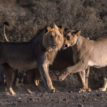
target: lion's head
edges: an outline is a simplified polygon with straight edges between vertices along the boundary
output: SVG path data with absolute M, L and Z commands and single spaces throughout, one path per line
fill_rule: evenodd
M 63 45 L 64 41 L 63 31 L 63 27 L 62 29 L 58 27 L 58 26 L 54 24 L 53 28 L 49 27 L 47 27 L 47 31 L 43 37 L 43 45 L 46 49 L 51 50 L 60 50 Z
M 65 36 L 64 39 L 64 46 L 65 48 L 75 45 L 78 39 L 79 34 L 80 36 L 81 30 L 76 30 L 78 31 L 74 30 L 69 30 L 63 35 Z

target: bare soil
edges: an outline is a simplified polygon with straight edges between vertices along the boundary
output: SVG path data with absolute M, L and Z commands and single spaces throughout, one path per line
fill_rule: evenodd
M 17 93 L 17 95 L 15 96 L 8 96 L 3 92 L 5 91 L 0 92 L 0 107 L 66 107 L 64 106 L 69 107 L 107 107 L 107 92 L 94 91 L 90 92 L 79 93 L 75 91 L 68 91 L 63 88 L 67 86 L 61 87 L 61 86 L 59 87 L 63 90 L 62 92 L 54 93 L 49 93 L 45 91 L 43 92 L 39 92 L 36 88 L 33 94 L 31 95 L 27 93 L 26 92 L 25 90 L 21 88 L 16 91 Z

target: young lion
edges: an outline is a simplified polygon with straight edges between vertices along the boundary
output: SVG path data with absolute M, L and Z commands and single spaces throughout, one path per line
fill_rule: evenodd
M 49 31 L 44 34 L 39 36 L 39 35 L 35 37 L 31 40 L 29 42 L 23 43 L 24 42 L 18 43 L 12 43 L 8 42 L 2 43 L 0 41 L 0 63 L 3 68 L 5 73 L 12 71 L 13 73 L 11 73 L 11 81 L 10 79 L 9 81 L 10 77 L 6 75 L 8 82 L 7 80 L 8 88 L 9 90 L 12 95 L 15 95 L 15 93 L 13 89 L 12 90 L 12 86 L 14 79 L 14 73 L 17 70 L 24 71 L 25 71 L 37 68 L 37 66 L 39 70 L 43 81 L 45 85 L 49 90 L 50 91 L 55 92 L 55 89 L 52 83 L 51 79 L 49 75 L 48 66 L 53 63 L 55 57 L 57 53 L 62 47 L 64 42 L 63 31 L 62 29 L 59 29 L 55 24 L 53 28 L 49 27 L 46 29 Z
M 106 47 L 107 43 L 107 39 L 106 37 L 99 39 L 95 41 L 94 40 L 90 40 L 80 35 L 81 31 L 79 31 L 75 32 L 69 33 L 69 36 L 66 38 L 69 38 L 70 42 L 66 44 L 72 45 L 70 46 L 75 46 L 77 52 L 78 62 L 75 62 L 77 63 L 73 66 L 67 68 L 59 77 L 60 80 L 64 80 L 70 73 L 82 72 L 83 76 L 82 74 L 82 81 L 84 81 L 85 88 L 86 86 L 88 89 L 88 85 L 86 81 L 85 82 L 86 75 L 85 77 L 86 69 L 90 66 L 99 67 L 103 67 L 107 65 L 107 54 L 106 56 L 107 51 Z M 107 88 L 107 79 L 104 79 L 105 83 L 104 81 L 104 87 L 100 90 L 105 91 Z
M 34 80 L 34 83 L 36 87 L 40 90 L 39 86 L 38 88 L 39 84 L 40 76 L 40 72 L 36 69 L 32 69 L 34 70 L 29 70 L 24 72 L 16 70 L 14 75 L 15 75 L 15 84 L 18 88 L 19 85 L 24 85 L 24 87 L 28 93 L 32 94 L 32 92 L 28 87 L 26 84 L 26 82 L 29 82 L 29 79 L 31 83 L 31 79 Z M 10 72 L 12 71 L 8 69 L 10 69 L 10 67 L 8 68 L 9 65 L 7 64 L 3 64 L 2 67 L 3 71 L 5 71 L 4 80 L 4 82 L 7 86 L 5 89 L 7 93 L 7 95 L 9 95 L 8 88 L 6 88 L 10 85 L 7 83 L 6 82 L 5 74 L 6 75 L 10 77 L 10 78 L 7 78 L 10 80 L 6 80 L 9 81 L 13 78 L 11 77 L 12 75 L 13 74 L 10 74 L 15 72 Z M 7 38 L 6 31 L 6 26 L 9 26 L 9 23 L 8 22 L 4 22 L 3 27 L 3 36 L 6 42 L 10 42 L 11 41 Z M 34 77 L 29 78 L 29 75 L 32 75 Z M 24 75 L 27 74 L 26 76 Z M 20 73 L 20 77 L 19 75 Z M 9 72 L 6 72 L 7 71 Z M 37 72 L 34 72 L 35 71 Z
M 90 67 L 89 67 L 84 71 L 78 72 L 79 75 L 82 83 L 83 87 L 79 92 L 82 92 L 88 90 L 86 91 L 91 91 L 91 90 L 88 86 L 88 80 L 90 69 Z M 70 45 L 71 47 L 72 36 L 70 35 L 74 35 L 80 33 L 75 31 L 76 30 L 67 29 L 66 28 L 65 33 L 64 35 L 66 39 L 65 40 L 65 48 L 69 47 Z M 76 45 L 74 45 L 73 47 L 72 45 L 73 55 L 73 61 L 75 65 L 79 60 L 79 57 L 78 50 Z M 89 40 L 89 37 L 86 38 Z M 61 81 L 61 78 L 60 79 Z

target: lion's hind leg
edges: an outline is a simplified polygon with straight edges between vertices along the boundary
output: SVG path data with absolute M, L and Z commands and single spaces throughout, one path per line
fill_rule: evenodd
M 3 64 L 2 67 L 4 73 L 6 77 L 6 86 L 5 90 L 7 95 L 13 94 L 11 95 L 15 96 L 16 94 L 12 87 L 13 87 L 13 83 L 15 78 L 15 70 L 14 70 L 7 64 Z
M 104 83 L 103 87 L 98 90 L 102 91 L 106 91 L 107 89 L 107 78 L 104 78 Z
M 79 92 L 91 91 L 91 90 L 88 85 L 88 81 L 90 69 L 90 67 L 87 67 L 87 69 L 81 72 L 79 72 L 80 77 L 82 82 L 83 87 L 82 90 L 81 88 Z

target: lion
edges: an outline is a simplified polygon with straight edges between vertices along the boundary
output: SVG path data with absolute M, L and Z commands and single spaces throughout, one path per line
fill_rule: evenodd
M 29 94 L 33 94 L 33 92 L 28 88 L 27 83 L 29 82 L 30 79 L 30 83 L 33 79 L 34 83 L 38 90 L 41 91 L 40 87 L 39 87 L 39 82 L 41 78 L 40 78 L 40 73 L 39 73 L 38 69 L 29 70 L 25 72 L 19 71 L 17 70 L 15 71 L 15 79 L 14 82 L 16 87 L 23 86 Z M 9 27 L 9 23 L 8 22 L 5 22 L 3 23 L 3 36 L 6 42 L 10 42 L 10 40 L 8 38 L 6 33 L 6 27 Z M 7 73 L 5 73 L 5 75 L 4 75 L 4 84 L 10 85 L 6 83 L 6 78 L 5 78 L 5 75 L 7 74 L 8 75 L 8 72 L 9 72 L 9 75 L 11 75 L 11 73 L 13 73 L 13 72 L 10 72 L 8 71 L 8 63 L 7 66 L 5 64 L 6 68 L 4 67 L 5 72 L 7 70 L 8 72 Z M 7 90 L 8 90 L 6 86 L 5 90 L 7 95 L 10 95 L 9 92 Z M 31 77 L 31 74 L 33 74 L 33 77 Z M 9 80 L 11 80 L 11 76 L 9 76 L 10 78 Z M 37 72 L 34 71 L 37 70 Z M 4 65 L 2 67 L 3 68 Z M 26 83 L 26 82 L 28 82 Z M 60 29 L 61 30 L 61 29 Z M 7 69 L 6 68 L 7 68 Z M 6 69 L 6 70 L 5 69 Z M 29 76 L 30 76 L 30 77 Z M 8 80 L 7 80 L 8 81 Z
M 25 71 L 26 71 L 38 68 L 42 79 L 46 88 L 47 88 L 49 92 L 55 92 L 55 89 L 52 83 L 52 81 L 49 74 L 49 68 L 48 70 L 49 65 L 53 63 L 54 59 L 55 58 L 58 51 L 63 47 L 64 43 L 63 29 L 60 29 L 55 23 L 53 28 L 49 27 L 47 27 L 47 32 L 46 32 L 41 35 L 39 35 L 35 37 L 28 42 L 15 43 L 13 42 L 3 42 L 5 43 L 0 42 L 0 65 L 1 65 L 6 75 L 7 83 L 8 84 L 7 87 L 8 91 L 13 95 L 15 95 L 16 94 L 13 89 L 12 86 L 14 79 L 16 70 Z M 12 72 L 10 76 L 9 77 L 6 73 L 10 73 L 8 72 Z
M 64 37 L 65 35 L 65 42 L 64 46 L 65 44 L 64 48 L 67 49 L 65 48 L 72 46 L 72 47 L 73 53 L 73 61 L 75 65 L 79 60 L 79 56 L 77 46 L 75 45 L 71 46 L 73 45 L 70 44 L 73 43 L 73 39 L 71 35 L 77 35 L 79 32 L 75 30 L 67 29 L 65 31 Z M 90 91 L 92 90 L 88 87 L 88 79 L 90 71 L 90 68 L 89 65 L 85 71 L 78 72 L 79 75 L 83 86 L 82 90 L 81 88 L 79 92 Z M 89 40 L 91 38 L 88 37 L 85 39 Z M 61 80 L 63 79 L 59 78 L 60 81 L 63 81 Z
M 39 86 L 38 88 L 39 84 L 40 76 L 39 70 L 38 72 L 33 72 L 38 69 L 34 69 L 32 70 L 31 70 L 24 72 L 16 70 L 15 75 L 15 81 L 14 79 L 15 86 L 19 87 L 20 86 L 24 86 L 24 87 L 28 93 L 32 94 L 33 93 L 28 87 L 26 84 L 26 81 L 27 83 L 30 79 L 30 82 L 31 80 L 32 77 L 32 79 L 33 80 L 36 87 L 41 91 Z M 10 41 L 7 36 L 6 31 L 6 27 L 9 27 L 10 26 L 8 22 L 4 22 L 3 25 L 3 35 L 4 39 L 6 42 L 10 42 Z M 6 84 L 6 80 L 5 75 L 8 73 L 5 73 L 4 78 L 4 84 Z M 9 92 L 7 90 L 9 89 L 5 88 L 6 94 L 9 95 Z M 33 78 L 32 76 L 31 78 L 29 78 L 29 74 L 30 75 L 33 74 Z M 11 75 L 10 77 L 9 81 L 11 79 Z M 13 72 L 9 72 L 10 74 L 9 75 Z M 8 64 L 7 65 L 8 67 Z
M 67 67 L 64 71 L 59 77 L 59 80 L 64 80 L 70 73 L 74 73 L 78 72 L 82 74 L 81 77 L 81 79 L 83 83 L 84 88 L 87 89 L 88 89 L 88 81 L 87 83 L 89 74 L 89 71 L 88 74 L 87 74 L 86 70 L 90 68 L 89 67 L 93 66 L 94 67 L 98 67 L 98 68 L 107 66 L 107 47 L 106 49 L 107 41 L 107 37 L 105 37 L 95 40 L 91 40 L 84 37 L 79 34 L 81 34 L 81 30 L 77 30 L 79 31 L 68 32 L 66 39 L 67 38 L 70 40 L 65 42 L 67 42 L 66 45 L 72 46 L 74 48 L 74 52 L 76 52 L 76 59 L 78 59 L 75 64 L 74 66 Z M 107 80 L 105 77 L 104 80 L 104 84 L 103 88 L 100 88 L 101 91 L 106 91 L 107 87 Z

